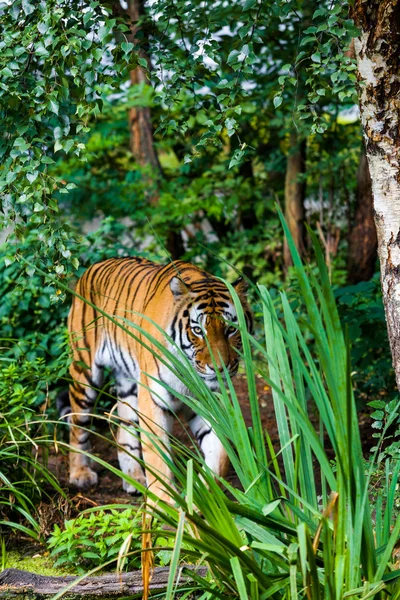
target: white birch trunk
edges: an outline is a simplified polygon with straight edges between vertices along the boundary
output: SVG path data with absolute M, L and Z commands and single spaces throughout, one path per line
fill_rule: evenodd
M 361 37 L 355 41 L 355 47 L 359 76 L 359 99 L 363 131 L 372 184 L 375 218 L 378 240 L 378 250 L 381 268 L 381 279 L 388 332 L 397 384 L 400 390 L 400 40 L 396 28 L 399 21 L 400 11 L 399 2 L 391 0 L 356 0 L 353 15 L 357 24 L 362 31 Z

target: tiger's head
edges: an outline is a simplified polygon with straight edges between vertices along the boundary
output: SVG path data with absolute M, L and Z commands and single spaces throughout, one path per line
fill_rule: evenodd
M 242 347 L 241 336 L 238 326 L 238 319 L 234 303 L 228 289 L 224 283 L 216 278 L 209 276 L 189 283 L 177 276 L 170 281 L 170 287 L 176 303 L 176 310 L 171 327 L 170 335 L 179 348 L 185 353 L 189 360 L 210 389 L 215 390 L 219 389 L 216 369 L 220 371 L 224 378 L 224 366 L 232 378 L 237 373 L 239 362 L 239 352 Z M 248 330 L 252 331 L 252 315 L 246 297 L 246 284 L 241 277 L 232 284 L 240 299 L 243 307 Z

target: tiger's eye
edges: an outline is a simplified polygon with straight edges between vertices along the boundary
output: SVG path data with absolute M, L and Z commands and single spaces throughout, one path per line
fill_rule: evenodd
M 231 327 L 228 327 L 227 331 L 227 335 L 231 335 L 236 332 L 237 332 L 237 328 L 233 326 L 229 326 Z
M 195 332 L 195 335 L 202 336 L 203 334 L 202 329 L 199 327 L 193 327 L 192 330 L 194 334 Z

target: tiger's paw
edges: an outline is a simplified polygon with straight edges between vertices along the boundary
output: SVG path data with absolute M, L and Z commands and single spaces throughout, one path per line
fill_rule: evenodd
M 98 478 L 97 473 L 93 471 L 90 467 L 84 466 L 86 467 L 81 467 L 70 474 L 69 481 L 71 485 L 75 486 L 80 489 L 87 489 L 96 486 L 98 482 Z
M 142 494 L 142 492 L 140 491 L 130 483 L 123 479 L 122 480 L 122 486 L 124 491 L 134 496 L 138 496 Z M 141 473 L 130 474 L 130 473 L 126 474 L 133 478 L 134 479 L 140 484 L 145 487 L 146 485 L 146 480 L 144 475 L 141 471 Z

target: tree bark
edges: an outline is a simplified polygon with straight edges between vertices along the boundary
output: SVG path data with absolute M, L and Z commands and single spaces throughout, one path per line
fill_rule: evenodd
M 153 132 L 151 120 L 151 112 L 149 107 L 131 107 L 129 111 L 130 143 L 131 152 L 140 166 L 150 165 L 159 176 L 161 173 L 161 167 L 154 147 L 153 138 Z M 131 33 L 128 40 L 138 46 L 137 34 L 139 30 L 138 23 L 144 12 L 143 0 L 128 0 L 128 4 L 127 13 L 129 14 Z M 131 85 L 148 84 L 148 80 L 145 71 L 139 66 L 130 72 Z M 139 56 L 145 59 L 150 67 L 149 59 L 143 50 L 140 50 Z
M 304 226 L 305 212 L 304 208 L 305 182 L 300 180 L 300 176 L 305 172 L 305 151 L 306 147 L 305 140 L 299 143 L 296 132 L 292 131 L 290 138 L 290 145 L 286 171 L 284 197 L 285 195 L 285 218 L 292 236 L 295 244 L 300 254 L 304 254 Z M 284 265 L 285 269 L 292 265 L 292 261 L 289 249 L 285 239 L 284 246 Z
M 367 281 L 371 278 L 375 271 L 377 244 L 377 237 L 374 219 L 374 213 L 371 181 L 365 149 L 363 148 L 361 153 L 357 177 L 357 187 L 354 225 L 349 234 L 348 267 L 348 281 L 353 284 L 363 281 Z
M 388 331 L 397 384 L 400 390 L 400 101 L 399 97 L 400 83 L 400 5 L 398 0 L 356 0 L 353 9 L 353 17 L 362 34 L 355 41 L 359 78 L 359 98 L 362 124 L 369 167 L 371 176 L 378 244 L 378 250 L 381 268 L 381 280 Z
M 3 570 L 0 574 L 0 598 L 18 600 L 18 598 L 41 599 L 49 598 L 60 592 L 79 578 L 75 576 L 46 576 L 12 568 Z M 88 577 L 70 588 L 64 597 L 77 599 L 81 597 L 87 600 L 102 598 L 112 599 L 142 593 L 143 591 L 142 574 L 141 570 L 128 573 L 108 573 L 103 575 Z M 166 590 L 169 574 L 169 567 L 155 567 L 150 585 L 151 591 Z M 197 568 L 192 565 L 185 565 L 185 572 L 179 577 L 179 585 L 183 586 L 190 581 L 190 571 L 194 572 L 198 577 L 205 577 L 208 569 L 202 566 Z

